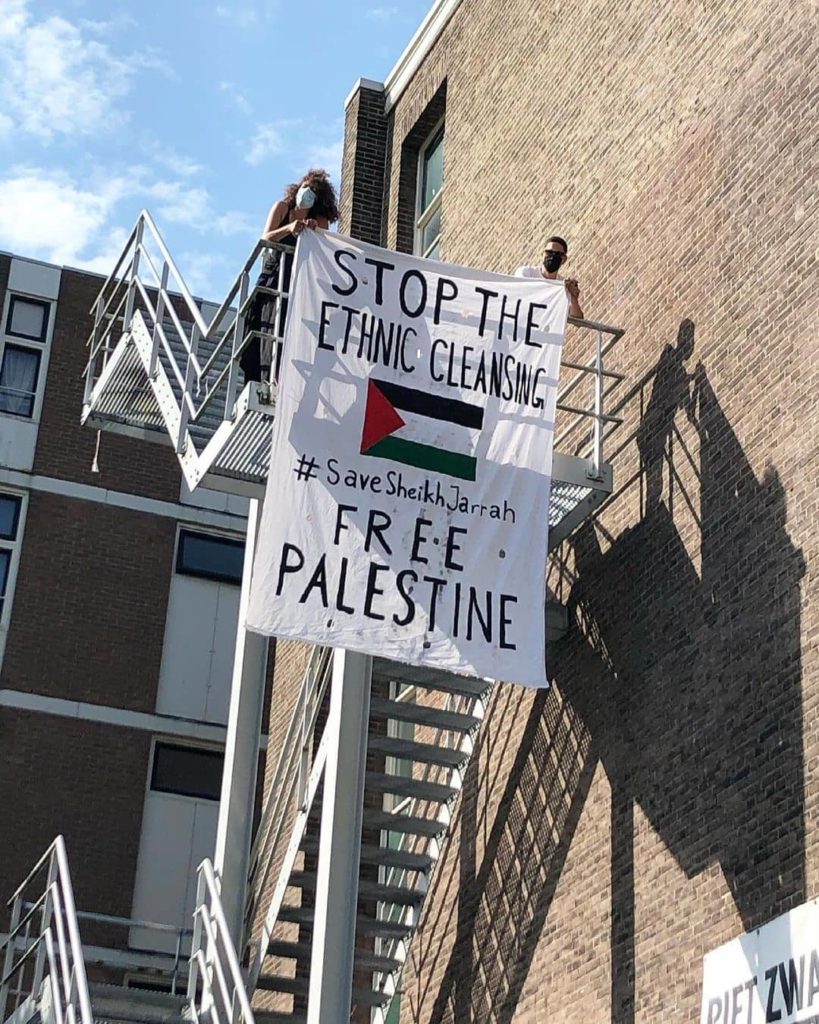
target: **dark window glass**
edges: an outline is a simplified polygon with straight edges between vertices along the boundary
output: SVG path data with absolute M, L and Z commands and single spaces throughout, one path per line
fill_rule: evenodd
M 0 538 L 11 540 L 15 540 L 19 521 L 19 517 L 21 502 L 21 498 L 10 495 L 0 494 Z
M 33 414 L 41 354 L 38 350 L 6 343 L 3 352 L 2 364 L 0 364 L 0 412 L 31 418 Z
M 154 759 L 151 783 L 151 790 L 198 798 L 219 801 L 224 755 L 218 751 L 204 750 L 161 743 L 156 743 L 154 751 Z
M 48 327 L 49 307 L 48 303 L 17 296 L 12 296 L 10 301 L 6 329 L 6 334 L 41 342 L 45 341 Z
M 241 584 L 244 556 L 244 542 L 211 535 L 182 530 L 180 533 L 176 568 L 178 573 L 237 584 Z
M 421 211 L 425 210 L 440 191 L 443 185 L 443 145 L 444 131 L 442 127 L 424 152 L 423 161 Z
M 0 620 L 2 617 L 11 558 L 11 552 L 4 549 L 0 549 Z

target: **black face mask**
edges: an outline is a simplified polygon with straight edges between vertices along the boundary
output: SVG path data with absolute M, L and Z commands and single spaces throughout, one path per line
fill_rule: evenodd
M 545 254 L 543 264 L 547 272 L 552 273 L 556 272 L 562 264 L 564 258 L 564 254 L 554 251 L 550 251 Z

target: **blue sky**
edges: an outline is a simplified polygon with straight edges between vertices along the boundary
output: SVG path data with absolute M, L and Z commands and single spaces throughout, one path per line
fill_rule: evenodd
M 383 80 L 429 10 L 431 0 L 321 0 L 296 5 L 273 0 L 0 0 L 0 249 L 57 263 L 108 273 L 142 206 L 151 210 L 191 289 L 204 297 L 220 298 L 261 230 L 267 211 L 286 183 L 298 178 L 308 166 L 326 166 L 338 183 L 343 131 L 343 102 L 358 76 Z

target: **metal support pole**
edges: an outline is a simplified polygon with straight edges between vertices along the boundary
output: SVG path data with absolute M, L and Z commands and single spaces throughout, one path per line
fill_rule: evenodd
M 227 732 L 225 757 L 214 860 L 214 867 L 221 886 L 221 899 L 230 935 L 240 957 L 243 937 L 243 918 L 250 854 L 268 650 L 267 638 L 246 629 L 245 623 L 249 599 L 253 559 L 261 513 L 261 501 L 253 498 L 250 502 Z
M 594 385 L 594 422 L 593 445 L 593 472 L 589 475 L 593 479 L 600 479 L 603 454 L 603 437 L 604 433 L 603 404 L 605 379 L 603 375 L 603 352 L 602 333 L 598 330 L 596 338 L 596 352 L 595 363 L 596 371 Z
M 371 657 L 346 651 L 335 651 L 327 735 L 329 739 L 325 769 L 307 1019 L 308 1024 L 348 1024 L 350 1017 L 365 775 L 372 661 Z

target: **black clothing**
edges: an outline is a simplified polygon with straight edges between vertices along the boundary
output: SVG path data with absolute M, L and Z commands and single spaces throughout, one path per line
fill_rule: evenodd
M 263 332 L 262 336 L 253 338 L 240 356 L 239 362 L 245 376 L 245 382 L 262 380 L 263 373 L 268 382 L 277 376 L 279 343 L 283 337 L 288 300 L 283 297 L 280 301 L 278 324 L 276 316 L 277 296 L 260 293 L 254 298 L 245 321 L 245 333 L 252 331 Z M 281 285 L 282 292 L 289 292 L 296 238 L 289 234 L 277 243 L 291 251 L 268 250 L 263 257 L 262 270 L 254 287 L 278 289 L 281 259 L 285 260 Z

